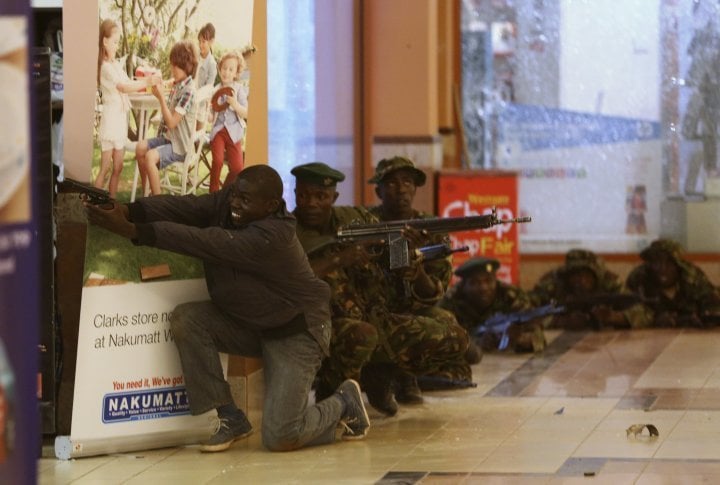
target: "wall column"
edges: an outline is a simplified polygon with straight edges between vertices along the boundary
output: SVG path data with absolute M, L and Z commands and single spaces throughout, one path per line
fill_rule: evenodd
M 439 135 L 438 56 L 438 0 L 365 0 L 363 7 L 363 63 L 366 152 L 369 156 L 364 163 L 364 180 L 369 179 L 379 159 L 395 155 L 403 155 L 413 160 L 418 167 L 431 171 L 442 167 L 442 141 Z M 433 210 L 433 195 L 431 189 L 418 192 L 417 207 L 426 210 Z M 373 204 L 377 200 L 372 186 L 365 185 L 364 203 Z

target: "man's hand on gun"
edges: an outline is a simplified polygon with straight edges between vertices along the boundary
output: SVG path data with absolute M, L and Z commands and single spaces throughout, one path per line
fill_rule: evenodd
M 429 231 L 423 229 L 419 229 L 406 225 L 401 231 L 402 236 L 408 241 L 408 246 L 410 257 L 410 266 L 398 269 L 402 274 L 405 280 L 412 283 L 412 287 L 417 295 L 423 298 L 429 298 L 434 296 L 437 292 L 437 288 L 435 283 L 425 270 L 423 256 L 418 250 L 423 247 L 427 246 L 433 241 Z
M 88 219 L 89 222 L 128 239 L 135 239 L 137 236 L 137 230 L 135 225 L 129 221 L 129 211 L 126 205 L 113 202 L 111 206 L 107 204 L 102 206 L 89 203 L 86 199 L 83 199 L 83 205 L 85 206 Z

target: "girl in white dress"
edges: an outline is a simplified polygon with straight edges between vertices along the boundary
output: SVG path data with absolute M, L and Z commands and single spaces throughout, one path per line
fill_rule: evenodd
M 99 39 L 99 50 L 97 80 L 101 91 L 102 107 L 102 113 L 98 130 L 101 147 L 101 166 L 94 183 L 96 188 L 103 188 L 108 172 L 112 169 L 109 184 L 109 195 L 115 199 L 123 165 L 125 146 L 127 140 L 128 122 L 128 113 L 130 109 L 130 103 L 127 93 L 142 91 L 153 84 L 154 78 L 148 77 L 143 80 L 134 81 L 129 78 L 120 62 L 115 58 L 118 48 L 120 37 L 120 31 L 116 23 L 111 20 L 105 20 L 100 24 Z

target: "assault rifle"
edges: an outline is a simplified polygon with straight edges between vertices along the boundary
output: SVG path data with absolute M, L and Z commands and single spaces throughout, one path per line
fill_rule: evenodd
M 564 305 L 557 305 L 553 303 L 527 310 L 507 314 L 498 313 L 490 317 L 475 329 L 474 336 L 479 338 L 490 333 L 500 336 L 497 350 L 505 350 L 509 344 L 509 337 L 508 330 L 512 324 L 522 324 L 540 318 L 552 315 L 573 312 L 588 312 L 598 306 L 606 306 L 615 311 L 622 311 L 644 301 L 642 297 L 632 294 L 603 294 L 593 295 L 573 298 Z
M 76 192 L 85 195 L 86 199 L 90 204 L 103 206 L 107 204 L 111 204 L 115 201 L 110 197 L 109 192 L 95 187 L 66 177 L 60 186 L 67 192 L 72 193 Z
M 403 236 L 402 232 L 405 227 L 410 227 L 429 234 L 438 234 L 461 231 L 489 228 L 496 225 L 510 223 L 523 223 L 532 221 L 530 217 L 521 217 L 505 220 L 498 220 L 495 207 L 491 214 L 487 215 L 451 218 L 441 218 L 413 219 L 361 224 L 352 224 L 340 228 L 337 232 L 337 240 L 341 243 L 355 243 L 370 240 L 382 240 L 386 242 L 389 259 L 389 269 L 395 269 L 409 266 L 411 257 L 407 239 Z
M 423 261 L 427 261 L 444 258 L 455 253 L 469 251 L 469 246 L 464 246 L 453 248 L 446 244 L 438 244 L 420 247 L 416 249 L 416 253 Z M 327 247 L 340 244 L 337 239 L 330 237 L 324 237 L 307 243 L 306 254 L 311 256 Z

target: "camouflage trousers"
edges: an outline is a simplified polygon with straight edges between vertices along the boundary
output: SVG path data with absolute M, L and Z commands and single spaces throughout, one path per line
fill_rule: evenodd
M 368 320 L 375 325 L 378 331 L 379 345 L 372 357 L 372 363 L 393 363 L 401 369 L 417 375 L 434 376 L 457 380 L 472 380 L 472 372 L 464 357 L 469 343 L 468 333 L 457 321 L 453 314 L 441 308 L 428 306 L 416 310 L 412 313 L 395 314 L 384 311 L 374 311 Z
M 372 324 L 361 320 L 350 318 L 332 318 L 332 333 L 330 343 L 330 355 L 324 360 L 318 373 L 318 386 L 325 394 L 333 392 L 345 379 L 352 379 L 359 380 L 362 367 L 369 361 L 378 344 L 378 332 Z

